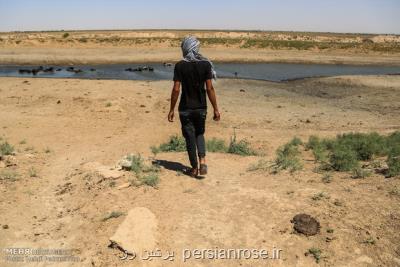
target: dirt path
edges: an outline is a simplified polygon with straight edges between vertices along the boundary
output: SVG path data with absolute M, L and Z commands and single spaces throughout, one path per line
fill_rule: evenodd
M 264 171 L 248 172 L 248 167 L 260 160 L 260 156 L 243 157 L 229 154 L 212 153 L 208 154 L 209 174 L 205 180 L 192 179 L 178 172 L 188 163 L 185 153 L 162 153 L 155 156 L 162 167 L 159 188 L 126 186 L 134 174 L 124 171 L 118 179 L 105 178 L 87 165 L 94 162 L 111 168 L 127 153 L 141 153 L 144 158 L 154 159 L 149 147 L 166 141 L 171 134 L 179 133 L 179 123 L 169 124 L 166 120 L 170 82 L 104 81 L 1 78 L 0 134 L 16 147 L 16 166 L 6 167 L 19 173 L 18 181 L 0 181 L 0 248 L 19 247 L 77 249 L 73 252 L 82 262 L 74 264 L 64 263 L 56 266 L 131 266 L 133 262 L 120 260 L 121 251 L 109 248 L 110 239 L 133 208 L 145 207 L 154 215 L 158 230 L 154 233 L 157 248 L 164 252 L 175 251 L 175 262 L 169 262 L 158 259 L 151 261 L 135 259 L 134 264 L 142 266 L 317 266 L 314 257 L 304 255 L 312 247 L 322 250 L 321 266 L 396 266 L 400 261 L 398 242 L 400 222 L 399 197 L 388 192 L 400 187 L 399 178 L 386 179 L 378 174 L 359 180 L 349 179 L 349 173 L 335 173 L 330 184 L 321 183 L 321 174 L 314 172 L 315 165 L 311 153 L 302 151 L 304 170 L 292 174 L 284 172 L 275 175 Z M 399 77 L 372 77 L 368 79 L 354 77 L 308 80 L 281 84 L 238 80 L 220 80 L 216 85 L 224 119 L 218 124 L 208 121 L 207 138 L 218 137 L 228 141 L 235 127 L 238 138 L 245 138 L 269 160 L 273 160 L 275 149 L 296 135 L 306 140 L 309 135 L 332 136 L 342 132 L 375 130 L 384 133 L 400 129 L 398 121 L 400 96 Z M 189 260 L 184 264 L 182 250 L 227 248 L 282 250 L 280 260 Z M 321 222 L 321 233 L 311 238 L 296 234 L 290 221 L 297 213 L 309 213 Z M 0 266 L 48 266 L 44 264 L 17 264 L 3 261 Z M 114 211 L 125 215 L 104 221 L 104 217 Z M 30 167 L 36 168 L 38 177 L 29 177 Z M 322 192 L 325 196 L 318 200 L 312 198 Z

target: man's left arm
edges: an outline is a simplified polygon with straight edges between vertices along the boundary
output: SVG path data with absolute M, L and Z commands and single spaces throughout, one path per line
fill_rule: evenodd
M 177 101 L 179 97 L 180 91 L 181 82 L 179 81 L 175 81 L 173 86 L 171 94 L 170 109 L 168 116 L 168 120 L 169 122 L 173 122 L 174 118 L 174 111 Z

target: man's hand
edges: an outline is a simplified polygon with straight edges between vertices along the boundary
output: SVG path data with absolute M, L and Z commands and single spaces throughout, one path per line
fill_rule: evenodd
M 214 115 L 213 120 L 216 121 L 220 121 L 220 114 L 218 110 L 214 110 Z
M 168 116 L 168 120 L 169 122 L 173 122 L 174 120 L 174 111 L 173 110 L 169 112 Z

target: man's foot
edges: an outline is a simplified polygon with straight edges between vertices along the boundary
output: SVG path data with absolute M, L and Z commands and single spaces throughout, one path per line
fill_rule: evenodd
M 188 175 L 194 178 L 197 178 L 198 174 L 198 172 L 199 172 L 197 168 L 193 168 L 188 171 Z
M 205 175 L 207 174 L 208 168 L 206 164 L 200 164 L 200 175 Z

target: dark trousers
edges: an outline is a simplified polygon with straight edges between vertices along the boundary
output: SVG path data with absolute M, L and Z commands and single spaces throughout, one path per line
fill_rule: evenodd
M 198 109 L 194 110 L 189 110 L 179 111 L 179 115 L 181 123 L 182 129 L 182 133 L 186 141 L 186 146 L 190 162 L 192 168 L 198 168 L 198 164 L 197 155 L 201 158 L 205 157 L 206 153 L 205 140 L 204 136 L 205 128 L 205 123 L 207 112 L 207 110 L 203 109 Z

